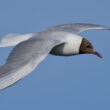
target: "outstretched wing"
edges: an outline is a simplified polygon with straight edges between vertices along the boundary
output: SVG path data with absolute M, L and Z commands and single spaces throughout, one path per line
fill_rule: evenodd
M 41 39 L 31 39 L 33 40 L 29 40 L 22 42 L 15 47 L 12 52 L 8 58 L 8 59 L 5 65 L 1 66 L 0 69 L 0 90 L 5 88 L 11 85 L 27 75 L 34 70 L 37 66 L 48 54 L 52 48 L 58 44 L 62 43 L 61 42 L 49 40 Z
M 109 30 L 110 32 L 110 28 L 108 27 L 103 26 L 94 24 L 86 24 L 80 23 L 76 23 L 74 24 L 64 24 L 51 27 L 46 30 L 47 31 L 60 31 L 71 32 L 75 34 L 78 34 L 84 31 L 91 30 Z
M 110 28 L 108 27 L 103 26 L 94 24 L 86 24 L 80 23 L 77 23 L 73 24 L 64 24 L 51 27 L 44 31 L 62 31 L 74 33 L 74 34 L 78 34 L 84 31 L 91 30 L 110 30 Z M 18 44 L 23 41 L 27 40 L 35 35 L 31 33 L 29 34 L 10 34 L 6 35 L 3 39 L 0 40 L 0 47 L 3 47 L 14 46 Z

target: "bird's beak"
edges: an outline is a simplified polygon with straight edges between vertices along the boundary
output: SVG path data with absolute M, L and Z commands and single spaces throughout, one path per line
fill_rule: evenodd
M 91 53 L 101 58 L 103 58 L 102 55 L 95 51 Z

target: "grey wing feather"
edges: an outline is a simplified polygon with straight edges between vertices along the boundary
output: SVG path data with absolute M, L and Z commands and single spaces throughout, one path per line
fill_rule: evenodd
M 71 32 L 75 34 L 78 34 L 84 31 L 91 30 L 110 30 L 110 28 L 108 27 L 103 26 L 94 24 L 86 24 L 80 23 L 77 23 L 73 24 L 64 24 L 51 27 L 46 30 L 47 31 L 62 31 Z
M 15 47 L 10 55 L 7 60 L 6 64 L 0 67 L 0 90 L 8 87 L 27 75 L 34 70 L 41 61 L 46 57 L 53 47 L 57 45 L 58 44 L 59 44 L 61 43 L 57 41 L 47 40 L 39 39 L 37 40 L 30 40 L 22 42 Z

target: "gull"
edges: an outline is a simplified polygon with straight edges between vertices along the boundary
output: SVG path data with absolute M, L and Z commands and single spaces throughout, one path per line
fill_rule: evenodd
M 94 54 L 101 58 L 103 57 L 97 52 L 95 50 L 91 43 L 86 39 L 79 35 L 81 32 L 89 30 L 109 30 L 110 32 L 110 28 L 104 26 L 93 24 L 76 23 L 74 24 L 64 24 L 51 27 L 41 32 L 36 33 L 24 34 L 9 34 L 4 37 L 1 41 L 0 43 L 0 47 L 2 47 L 15 46 L 11 53 L 10 54 L 5 64 L 0 67 L 0 90 L 4 89 L 10 86 L 29 74 L 30 73 L 45 59 L 48 55 L 49 54 L 60 56 L 69 56 L 81 54 Z

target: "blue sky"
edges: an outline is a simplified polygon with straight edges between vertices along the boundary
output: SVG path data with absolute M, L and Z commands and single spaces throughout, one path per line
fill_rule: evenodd
M 61 57 L 49 55 L 38 67 L 38 68 L 29 75 L 14 85 L 0 92 L 0 109 L 3 110 L 46 110 L 110 110 L 110 63 L 109 59 L 110 55 L 110 31 L 94 31 L 90 31 L 80 34 L 89 40 L 90 40 L 95 47 L 97 51 L 98 51 L 102 54 L 104 58 L 100 59 L 93 55 L 81 55 L 69 57 Z M 0 38 L 9 33 L 33 33 L 41 31 L 51 26 L 60 24 L 71 23 L 89 23 L 98 24 L 110 27 L 110 0 L 90 0 L 92 1 L 86 0 L 51 0 L 0 0 Z M 1 66 L 4 63 L 12 48 L 0 48 L 0 62 Z

